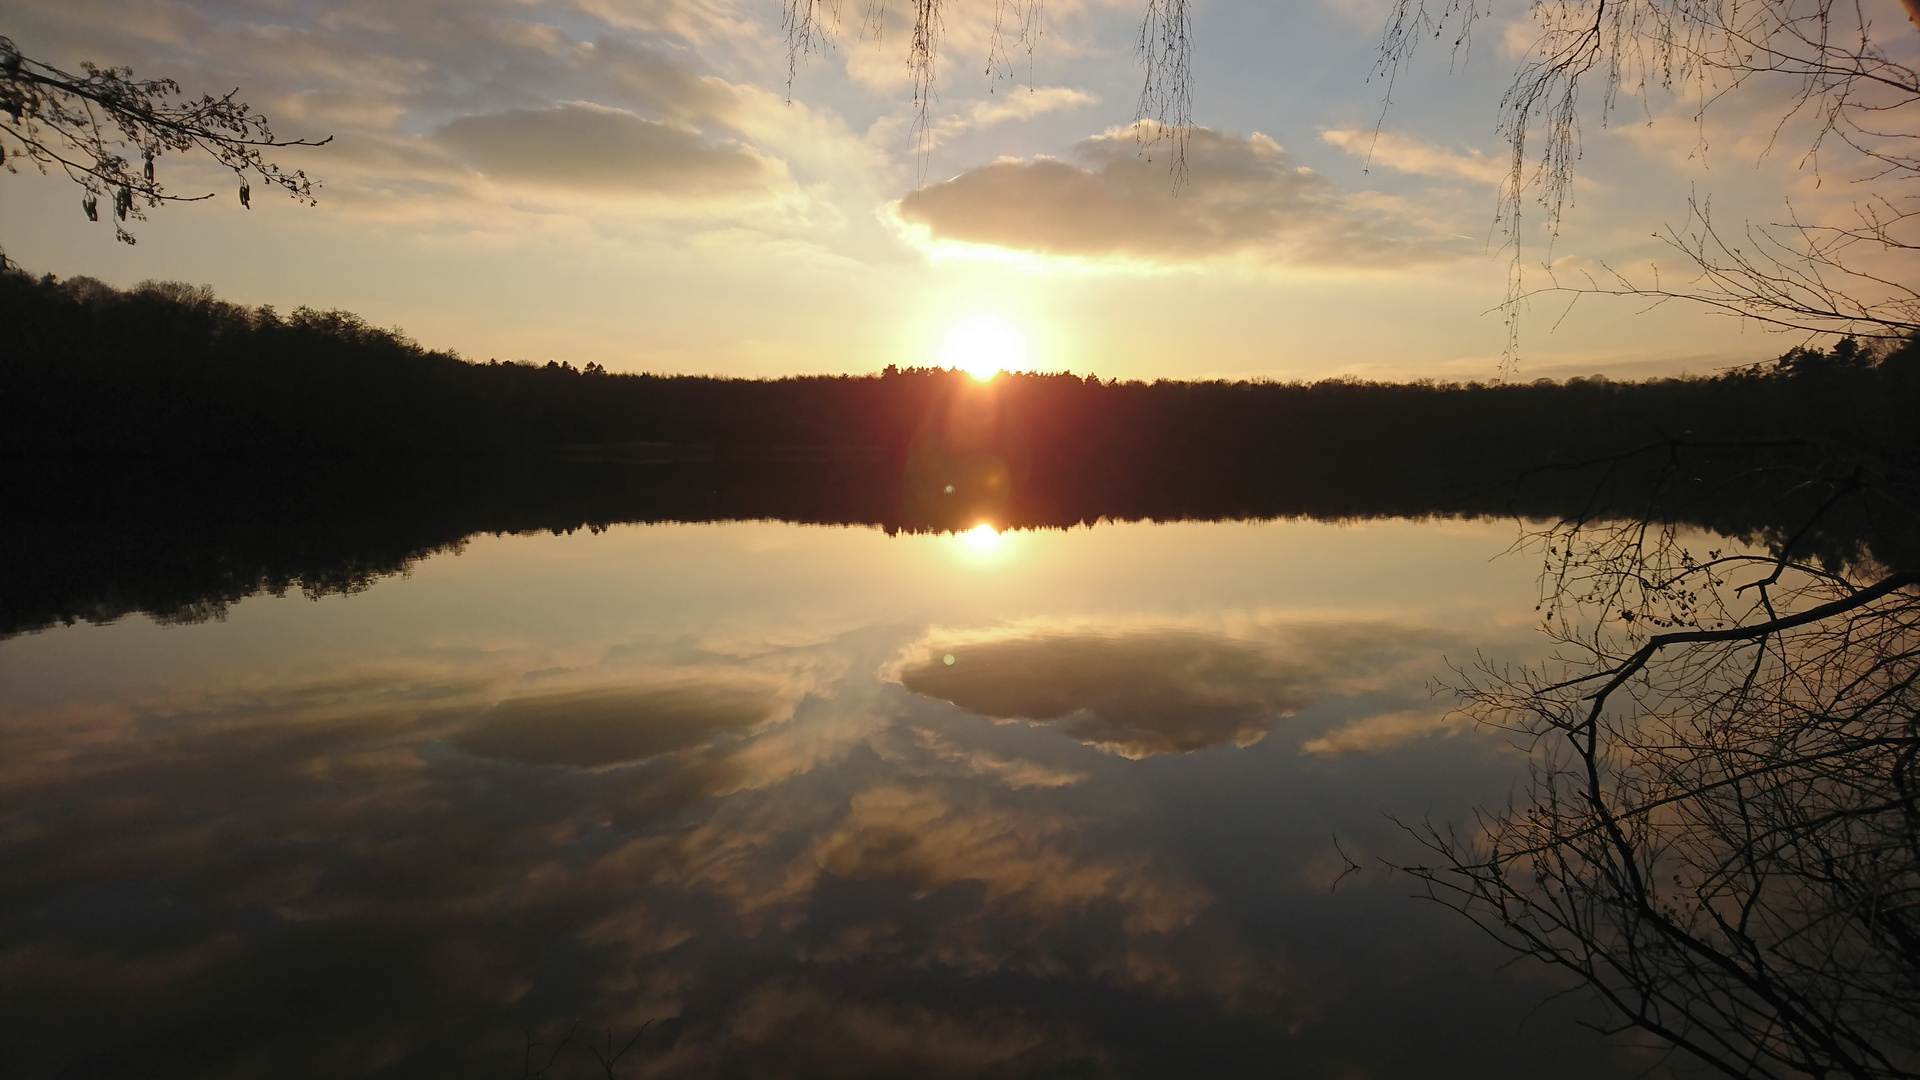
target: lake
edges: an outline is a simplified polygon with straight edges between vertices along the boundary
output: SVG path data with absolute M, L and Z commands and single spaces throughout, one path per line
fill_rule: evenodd
M 1471 826 L 1474 805 L 1503 805 L 1525 772 L 1525 753 L 1448 715 L 1449 666 L 1536 657 L 1539 555 L 1510 552 L 1522 528 L 1513 519 L 1291 519 L 919 533 L 764 521 L 617 524 L 605 529 L 479 536 L 341 593 L 243 598 L 217 619 L 63 624 L 0 641 L 0 1012 L 11 1076 L 522 1077 L 556 1057 L 548 1076 L 603 1075 L 591 1054 L 622 1050 L 620 1076 L 1625 1077 L 1660 1064 L 1652 1044 L 1592 1035 L 1598 1009 L 1541 964 L 1519 962 L 1392 867 L 1421 859 L 1420 824 Z

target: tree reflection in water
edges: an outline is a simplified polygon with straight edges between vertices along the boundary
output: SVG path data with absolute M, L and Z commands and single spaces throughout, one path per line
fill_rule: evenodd
M 480 533 L 769 518 L 872 528 L 674 527 L 574 540 L 476 541 L 463 562 L 337 605 L 239 604 L 234 624 L 164 631 L 181 671 L 147 673 L 151 626 L 11 638 L 0 886 L 8 951 L 0 1019 L 32 1075 L 144 1074 L 165 1061 L 190 1074 L 255 1075 L 512 1075 L 580 1029 L 547 1077 L 593 1075 L 650 1018 L 621 1075 L 1622 1075 L 1632 1050 L 1580 1041 L 1565 1013 L 1511 1025 L 1544 994 L 1528 974 L 1487 978 L 1436 911 L 1409 914 L 1394 881 L 1335 883 L 1347 861 L 1391 850 L 1378 810 L 1406 797 L 1446 813 L 1505 788 L 1507 763 L 1435 719 L 1420 688 L 1442 651 L 1519 649 L 1503 618 L 1530 599 L 1524 566 L 1501 593 L 1473 575 L 1512 527 L 1431 520 L 1406 550 L 1367 541 L 1401 526 L 1047 529 L 1106 519 L 1512 517 L 1571 522 L 1540 534 L 1563 670 L 1481 675 L 1472 711 L 1533 739 L 1541 799 L 1442 849 L 1428 882 L 1508 940 L 1591 979 L 1634 1021 L 1751 1073 L 1835 1063 L 1877 1076 L 1911 1067 L 1911 782 L 1910 537 L 1879 481 L 1799 483 L 1725 448 L 1685 467 L 1647 511 L 1647 460 L 1582 472 L 1534 470 L 1517 490 L 1347 464 L 1269 484 L 1103 481 L 949 497 L 902 462 L 483 463 L 152 484 L 25 477 L 0 562 L 0 631 L 145 612 L 174 623 L 203 621 L 261 589 L 355 592 Z M 1463 563 L 1420 554 L 1455 532 L 1492 539 Z M 965 553 L 982 520 L 1000 529 L 990 570 Z M 1761 538 L 1694 561 L 1708 533 Z M 95 1015 L 130 1017 L 106 1040 L 86 1037 Z
M 1754 549 L 1701 550 L 1700 534 L 1646 520 L 1600 523 L 1570 518 L 1529 536 L 1545 555 L 1542 613 L 1557 653 L 1546 666 L 1516 669 L 1482 663 L 1459 688 L 1470 716 L 1514 733 L 1533 753 L 1526 795 L 1504 810 L 1483 812 L 1473 830 L 1421 829 L 1437 860 L 1411 869 L 1435 899 L 1459 909 L 1512 948 L 1575 972 L 1613 1008 L 1622 1027 L 1646 1030 L 1732 1076 L 1911 1077 L 1920 1069 L 1920 672 L 1920 578 L 1908 560 L 1858 551 L 1811 554 L 1813 535 L 1839 512 L 1911 527 L 1911 511 L 1857 468 L 1806 481 L 1830 496 L 1799 531 Z

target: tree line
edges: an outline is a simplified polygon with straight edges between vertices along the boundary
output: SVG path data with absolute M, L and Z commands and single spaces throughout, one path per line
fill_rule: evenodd
M 1655 438 L 1867 444 L 1881 458 L 1911 460 L 1916 441 L 1905 421 L 1920 396 L 1920 352 L 1911 343 L 1874 350 L 1846 340 L 1831 350 L 1798 348 L 1775 362 L 1709 377 L 1616 382 L 1597 377 L 1560 383 L 1122 382 L 1065 374 L 1005 374 L 983 388 L 953 370 L 890 367 L 880 375 L 742 379 L 610 373 L 593 364 L 469 361 L 343 312 L 242 307 L 178 283 L 146 283 L 124 292 L 85 277 L 62 281 L 9 270 L 0 280 L 8 347 L 0 358 L 0 448 L 15 458 L 188 459 L 223 455 L 251 460 L 559 456 L 637 460 L 695 457 L 853 457 L 904 462 L 934 441 L 957 453 L 989 452 L 1015 471 L 1115 461 L 1136 474 L 1193 468 L 1279 474 L 1304 458 L 1509 472 L 1614 453 Z

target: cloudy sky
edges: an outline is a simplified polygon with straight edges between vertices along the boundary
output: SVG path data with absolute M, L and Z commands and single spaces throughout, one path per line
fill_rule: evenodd
M 174 191 L 219 191 L 215 201 L 157 211 L 129 248 L 82 215 L 73 185 L 27 171 L 0 177 L 0 246 L 27 268 L 129 285 L 149 277 L 207 283 L 239 303 L 346 308 L 466 356 L 601 363 L 614 370 L 765 376 L 932 364 L 956 322 L 995 315 L 1020 329 L 1033 367 L 1121 377 L 1490 377 L 1500 370 L 1505 263 L 1492 222 L 1504 146 L 1493 129 L 1498 97 L 1528 36 L 1523 4 L 1497 5 L 1464 65 L 1435 48 L 1402 76 L 1380 126 L 1386 86 L 1368 77 L 1386 8 L 1383 0 L 1203 1 L 1198 4 L 1188 183 L 1175 190 L 1167 146 L 1139 123 L 1138 0 L 1051 0 L 1041 13 L 981 0 L 952 0 L 924 136 L 917 136 L 905 6 L 846 5 L 824 46 L 794 58 L 777 0 L 13 0 L 0 27 L 26 55 L 72 69 L 86 59 L 219 92 L 235 87 L 287 137 L 333 136 L 333 144 L 279 159 L 322 180 L 317 208 L 259 196 L 243 211 L 226 176 L 185 161 L 161 163 Z M 1652 234 L 1684 219 L 1689 195 L 1712 195 L 1719 220 L 1780 220 L 1789 194 L 1803 213 L 1841 213 L 1859 193 L 1832 169 L 1820 181 L 1790 146 L 1767 152 L 1766 91 L 1756 90 L 1700 127 L 1682 101 L 1633 102 L 1584 128 L 1582 175 L 1558 243 L 1526 249 L 1534 266 L 1550 255 L 1569 279 L 1598 266 L 1650 269 L 1667 254 Z M 1692 310 L 1546 298 L 1526 316 L 1519 376 L 1704 372 L 1773 355 L 1796 342 Z M 1033 15 L 1028 43 L 993 35 Z

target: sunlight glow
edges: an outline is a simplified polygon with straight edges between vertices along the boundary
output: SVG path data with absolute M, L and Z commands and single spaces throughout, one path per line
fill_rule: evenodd
M 1001 534 L 989 524 L 982 523 L 961 535 L 967 546 L 978 552 L 985 553 L 995 550 L 1002 540 Z
M 1031 534 L 1008 528 L 987 520 L 976 519 L 977 523 L 970 528 L 958 528 L 944 537 L 943 541 L 955 564 L 972 572 L 996 572 L 1005 570 L 1023 563 Z
M 941 360 L 944 366 L 967 371 L 977 380 L 988 381 L 998 372 L 1021 370 L 1026 366 L 1027 350 L 1025 339 L 1019 329 L 1005 319 L 990 314 L 962 320 L 950 329 L 941 347 Z

